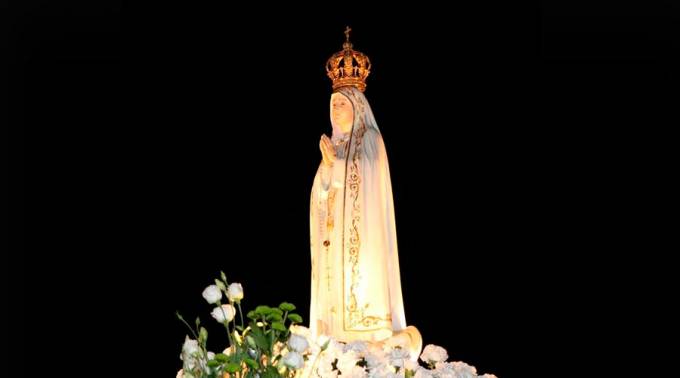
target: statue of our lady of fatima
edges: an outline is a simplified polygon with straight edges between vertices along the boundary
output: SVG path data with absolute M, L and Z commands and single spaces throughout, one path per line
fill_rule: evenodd
M 326 335 L 344 342 L 360 340 L 379 344 L 389 339 L 401 339 L 415 357 L 419 356 L 422 345 L 421 335 L 415 327 L 406 325 L 401 285 L 393 199 L 388 161 L 384 142 L 370 106 L 364 94 L 366 87 L 365 81 L 370 72 L 370 62 L 367 56 L 355 50 L 349 40 L 349 27 L 343 49 L 327 61 L 327 73 L 332 81 L 333 92 L 330 99 L 330 117 L 333 136 L 322 135 L 320 142 L 322 160 L 315 176 L 310 199 L 310 225 L 312 269 L 311 286 L 310 331 L 313 338 Z

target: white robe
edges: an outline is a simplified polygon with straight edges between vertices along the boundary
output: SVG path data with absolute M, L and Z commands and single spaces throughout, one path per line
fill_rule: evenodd
M 343 341 L 363 340 L 370 341 L 381 341 L 406 328 L 400 278 L 393 200 L 388 161 L 383 141 L 365 97 L 354 88 L 344 88 L 340 91 L 349 98 L 354 107 L 354 125 L 349 140 L 336 146 L 337 159 L 332 166 L 325 166 L 322 161 L 315 177 L 310 200 L 310 223 L 312 270 L 310 329 L 313 338 L 323 334 Z

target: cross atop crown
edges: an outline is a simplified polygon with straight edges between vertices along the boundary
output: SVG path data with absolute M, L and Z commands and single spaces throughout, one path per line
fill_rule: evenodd
M 363 92 L 366 87 L 365 81 L 370 72 L 371 63 L 367 56 L 360 52 L 353 49 L 353 45 L 349 40 L 349 36 L 351 29 L 348 25 L 344 32 L 346 40 L 343 44 L 343 50 L 336 53 L 328 59 L 326 66 L 327 75 L 332 81 L 334 90 L 344 86 L 354 86 Z

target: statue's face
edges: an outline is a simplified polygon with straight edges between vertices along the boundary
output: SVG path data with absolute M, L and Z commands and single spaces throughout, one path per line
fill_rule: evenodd
M 335 125 L 344 133 L 350 132 L 352 128 L 353 118 L 353 108 L 351 103 L 348 98 L 341 94 L 336 92 L 331 97 L 331 117 Z

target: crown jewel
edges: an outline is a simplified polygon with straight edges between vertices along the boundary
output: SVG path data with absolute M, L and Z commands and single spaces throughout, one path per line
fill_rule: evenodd
M 367 56 L 360 52 L 352 49 L 352 44 L 349 40 L 349 34 L 352 28 L 346 27 L 345 34 L 347 40 L 343 44 L 343 50 L 336 53 L 328 59 L 326 66 L 327 75 L 332 81 L 334 90 L 344 86 L 354 86 L 363 92 L 366 87 L 365 81 L 370 72 L 371 64 Z

